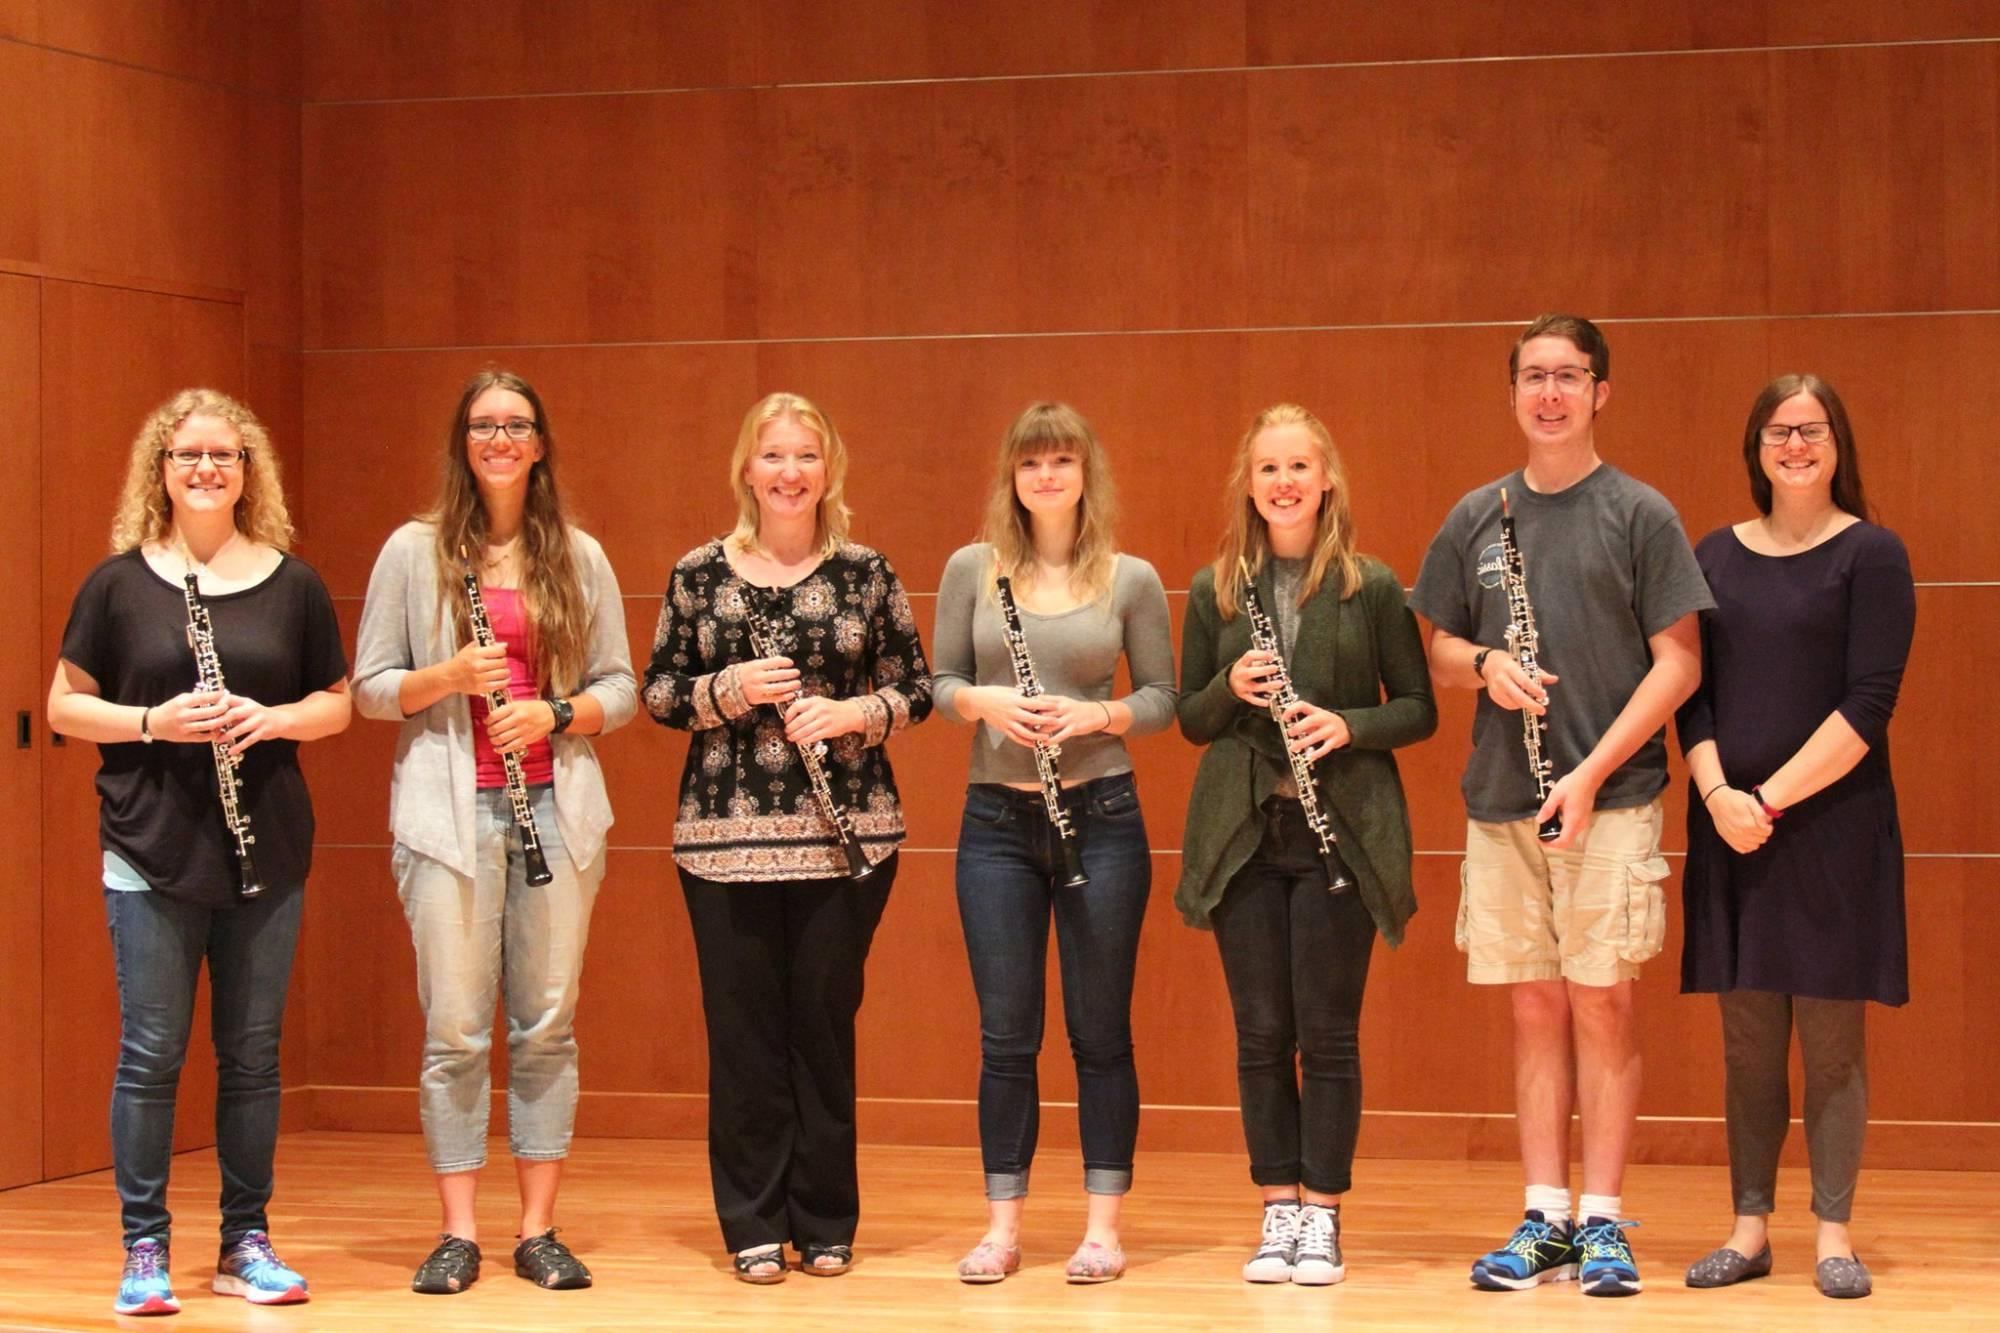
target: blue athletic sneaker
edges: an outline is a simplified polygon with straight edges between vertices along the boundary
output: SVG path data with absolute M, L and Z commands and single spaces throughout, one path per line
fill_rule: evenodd
M 1593 1217 L 1577 1230 L 1576 1239 L 1582 1256 L 1579 1279 L 1587 1296 L 1628 1296 L 1640 1293 L 1641 1285 L 1632 1253 L 1623 1233 L 1623 1228 L 1636 1227 L 1639 1223 Z
M 212 1290 L 217 1294 L 243 1297 L 255 1304 L 266 1305 L 306 1302 L 309 1298 L 306 1280 L 276 1255 L 267 1233 L 255 1229 L 245 1234 L 220 1256 Z
M 162 1315 L 178 1313 L 180 1306 L 171 1288 L 168 1273 L 169 1252 L 165 1242 L 147 1237 L 135 1243 L 129 1248 L 114 1308 L 115 1313 L 122 1315 Z
M 1577 1275 L 1579 1254 L 1571 1228 L 1566 1224 L 1560 1228 L 1547 1222 L 1541 1210 L 1528 1210 L 1508 1241 L 1500 1248 L 1478 1259 L 1469 1274 L 1473 1285 L 1486 1290 L 1521 1290 L 1546 1282 L 1574 1280 Z

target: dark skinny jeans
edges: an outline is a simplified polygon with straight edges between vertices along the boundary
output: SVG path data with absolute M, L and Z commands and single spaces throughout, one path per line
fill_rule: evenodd
M 1330 894 L 1317 843 L 1297 801 L 1274 798 L 1264 814 L 1264 837 L 1250 859 L 1230 880 L 1212 918 L 1237 1028 L 1239 1094 L 1253 1182 L 1261 1186 L 1300 1186 L 1320 1194 L 1341 1195 L 1351 1187 L 1351 1171 L 1362 1108 L 1358 1025 L 1376 928 L 1357 891 Z
M 1061 855 L 1040 794 L 987 783 L 969 787 L 955 863 L 958 903 L 981 1016 L 980 1133 L 989 1200 L 1025 1197 L 1039 1130 L 1038 1056 L 1043 1042 L 1047 942 L 1052 916 L 1056 929 L 1065 1023 L 1076 1070 L 1086 1192 L 1124 1195 L 1130 1188 L 1139 1111 L 1130 1017 L 1137 949 L 1151 883 L 1151 860 L 1135 782 L 1129 772 L 1080 783 L 1064 792 L 1089 884 L 1075 889 L 1060 885 Z

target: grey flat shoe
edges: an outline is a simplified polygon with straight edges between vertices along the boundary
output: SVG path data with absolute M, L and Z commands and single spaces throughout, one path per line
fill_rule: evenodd
M 1869 1272 L 1857 1257 L 1834 1257 L 1819 1261 L 1815 1273 L 1815 1281 L 1820 1293 L 1830 1298 L 1845 1299 L 1866 1297 L 1872 1293 L 1872 1282 Z
M 1752 1258 L 1730 1248 L 1719 1248 L 1691 1265 L 1686 1272 L 1686 1286 L 1693 1288 L 1719 1288 L 1747 1280 L 1768 1276 L 1772 1270 L 1772 1252 L 1768 1243 Z

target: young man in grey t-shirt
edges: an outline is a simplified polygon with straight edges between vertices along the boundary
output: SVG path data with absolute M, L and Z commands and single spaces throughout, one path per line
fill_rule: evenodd
M 1437 685 L 1481 690 L 1462 788 L 1468 811 L 1468 847 L 1456 935 L 1472 982 L 1512 987 L 1517 1113 L 1526 1187 L 1526 1217 L 1505 1245 L 1475 1262 L 1470 1278 L 1483 1289 L 1521 1289 L 1546 1281 L 1580 1279 L 1588 1295 L 1635 1295 L 1641 1283 L 1620 1224 L 1622 1176 L 1636 1117 L 1641 1074 L 1631 999 L 1639 964 L 1660 951 L 1664 926 L 1660 793 L 1668 782 L 1663 724 L 1700 680 L 1697 611 L 1714 606 L 1674 510 L 1657 492 L 1600 460 L 1593 429 L 1610 396 L 1608 345 L 1593 323 L 1573 316 L 1547 314 L 1522 333 L 1510 356 L 1510 402 L 1529 447 L 1525 467 L 1464 497 L 1452 511 L 1427 552 L 1410 605 L 1430 622 L 1429 667 Z M 1502 556 L 1501 489 L 1510 505 L 1538 641 L 1536 681 L 1515 655 Z M 1541 719 L 1540 752 L 1551 764 L 1552 787 L 1543 799 L 1524 744 L 1522 710 Z M 1582 1118 L 1584 1190 L 1572 1215 L 1568 1181 L 1571 1107 Z M 1558 818 L 1560 836 L 1538 839 L 1538 825 Z

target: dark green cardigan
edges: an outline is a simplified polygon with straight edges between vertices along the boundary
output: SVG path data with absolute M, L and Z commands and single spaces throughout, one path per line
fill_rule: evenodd
M 1341 714 L 1351 731 L 1352 742 L 1317 761 L 1320 797 L 1369 912 L 1386 941 L 1396 946 L 1416 905 L 1411 872 L 1413 849 L 1407 807 L 1392 749 L 1424 740 L 1436 729 L 1437 713 L 1421 637 L 1395 574 L 1373 557 L 1362 557 L 1363 586 L 1343 600 L 1325 583 L 1303 607 L 1287 665 L 1300 698 Z M 1241 613 L 1224 623 L 1217 610 L 1212 566 L 1193 576 L 1184 628 L 1178 720 L 1187 739 L 1206 746 L 1190 796 L 1176 903 L 1188 924 L 1205 928 L 1231 877 L 1249 860 L 1263 833 L 1260 806 L 1289 771 L 1278 729 L 1267 710 L 1246 704 L 1228 688 L 1229 669 L 1250 646 L 1249 618 Z M 1268 561 L 1256 578 L 1266 608 L 1272 605 L 1272 571 Z

